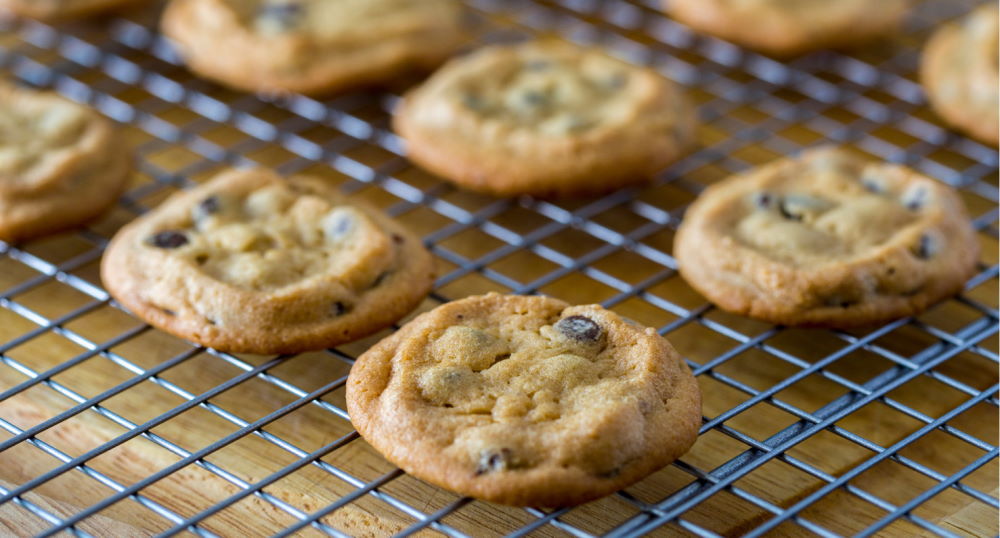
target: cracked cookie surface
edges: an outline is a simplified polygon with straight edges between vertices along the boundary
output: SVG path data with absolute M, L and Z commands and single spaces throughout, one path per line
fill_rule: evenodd
M 89 108 L 65 99 L 53 93 L 0 85 L 0 239 L 7 241 L 26 239 L 78 226 L 98 216 L 113 204 L 128 178 L 129 157 L 111 123 Z
M 688 210 L 675 239 L 675 253 L 683 276 L 693 287 L 723 309 L 785 325 L 848 327 L 875 323 L 919 313 L 932 304 L 959 291 L 967 278 L 974 273 L 979 250 L 976 238 L 959 196 L 953 189 L 900 165 L 869 162 L 840 149 L 823 148 L 803 153 L 800 157 L 781 159 L 709 187 Z
M 537 296 L 506 296 L 493 293 L 450 302 L 420 316 L 358 358 L 347 382 L 347 404 L 353 424 L 371 445 L 410 474 L 459 493 L 504 504 L 540 506 L 560 506 L 583 503 L 626 487 L 681 456 L 694 443 L 701 421 L 699 388 L 689 369 L 667 341 L 650 328 L 639 327 L 596 305 L 572 306 L 560 300 Z
M 1000 134 L 1000 104 L 1000 77 L 998 69 L 998 6 L 994 3 L 980 6 L 960 22 L 947 25 L 936 32 L 928 42 L 923 53 L 921 68 L 921 81 L 933 108 L 949 123 L 984 142 L 997 145 Z
M 573 195 L 606 191 L 648 178 L 677 158 L 693 139 L 694 112 L 673 84 L 652 70 L 632 65 L 596 51 L 554 42 L 535 42 L 518 45 L 491 46 L 449 63 L 419 87 L 408 93 L 394 116 L 394 128 L 407 142 L 408 157 L 419 165 L 466 188 L 498 195 L 532 194 L 541 195 Z
M 823 48 L 852 46 L 858 43 L 894 33 L 912 0 L 881 0 L 874 2 L 867 0 L 664 0 L 665 10 L 674 18 L 698 31 L 710 34 L 737 44 L 778 56 L 789 56 Z
M 295 352 L 328 347 L 360 338 L 391 324 L 417 305 L 429 291 L 433 278 L 432 259 L 417 238 L 378 211 L 348 200 L 330 185 L 317 178 L 298 176 L 285 179 L 267 170 L 230 170 L 187 192 L 178 193 L 157 208 L 121 229 L 102 259 L 102 280 L 116 299 L 144 320 L 173 334 L 220 350 L 266 354 Z
M 439 64 L 457 49 L 464 36 L 461 4 L 456 0 L 171 0 L 162 19 L 163 32 L 175 41 L 192 71 L 230 86 L 248 91 L 322 93 L 386 81 L 401 72 L 431 68 Z

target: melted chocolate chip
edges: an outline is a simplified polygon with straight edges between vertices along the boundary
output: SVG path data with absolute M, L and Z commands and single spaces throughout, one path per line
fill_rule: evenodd
M 498 450 L 486 450 L 481 453 L 475 473 L 478 476 L 490 472 L 505 471 L 512 467 L 513 459 L 513 452 L 507 448 L 502 448 Z
M 485 104 L 483 100 L 478 96 L 473 94 L 465 94 L 462 98 L 462 103 L 468 108 L 472 110 L 481 110 L 485 108 Z
M 919 186 L 909 191 L 904 197 L 903 201 L 904 205 L 908 210 L 915 211 L 921 209 L 927 202 L 928 192 L 925 186 Z
M 800 214 L 793 213 L 790 209 L 790 207 L 784 199 L 778 205 L 781 216 L 786 219 L 798 222 L 802 222 L 803 216 Z
M 292 2 L 287 2 L 283 3 L 266 3 L 257 10 L 257 19 L 266 19 L 282 30 L 288 30 L 294 28 L 303 14 L 304 9 L 300 4 Z
M 391 235 L 391 237 L 392 241 L 397 244 L 402 244 L 404 241 L 404 237 L 399 234 L 394 234 Z
M 216 213 L 222 208 L 218 197 L 213 195 L 206 198 L 199 203 L 199 210 L 202 215 L 212 215 Z
M 521 97 L 521 101 L 525 104 L 534 107 L 540 106 L 546 103 L 548 99 L 545 95 L 539 92 L 535 91 L 525 91 Z
M 927 234 L 921 236 L 916 247 L 912 250 L 915 256 L 921 259 L 925 260 L 930 258 L 936 254 L 937 248 L 936 242 Z
M 524 69 L 528 71 L 542 71 L 546 70 L 550 68 L 552 64 L 549 60 L 536 60 L 527 61 L 524 65 Z
M 352 228 L 354 223 L 354 219 L 349 213 L 343 212 L 338 212 L 326 221 L 326 233 L 329 238 L 334 240 L 338 240 L 346 237 Z
M 150 240 L 151 244 L 159 248 L 172 249 L 181 247 L 187 244 L 188 240 L 185 234 L 181 232 L 173 230 L 159 232 L 152 236 Z
M 378 275 L 369 288 L 375 288 L 382 284 L 389 275 L 391 271 L 387 271 Z
M 566 337 L 577 341 L 590 343 L 595 342 L 600 338 L 602 331 L 600 326 L 592 320 L 586 317 L 578 315 L 574 315 L 560 320 L 555 324 L 555 328 Z
M 343 315 L 349 311 L 350 307 L 345 303 L 340 301 L 336 301 L 333 306 L 333 311 L 335 316 L 339 316 Z
M 883 188 L 881 184 L 874 179 L 870 178 L 863 178 L 861 181 L 862 184 L 867 191 L 878 194 L 883 192 Z
M 760 209 L 767 209 L 771 208 L 774 202 L 774 197 L 770 194 L 765 192 L 761 192 L 756 194 L 753 199 L 754 206 Z
M 605 80 L 604 86 L 609 89 L 616 90 L 625 87 L 627 80 L 627 76 L 623 73 L 616 73 Z

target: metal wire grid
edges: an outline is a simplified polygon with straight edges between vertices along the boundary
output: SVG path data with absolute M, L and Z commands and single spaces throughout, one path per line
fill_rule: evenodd
M 282 147 L 289 157 L 278 169 L 289 174 L 321 163 L 350 178 L 345 190 L 379 189 L 400 200 L 387 210 L 398 217 L 424 207 L 446 222 L 424 237 L 434 254 L 454 267 L 438 279 L 434 301 L 447 301 L 449 285 L 479 274 L 494 287 L 522 294 L 543 291 L 569 275 L 581 276 L 611 292 L 601 303 L 611 308 L 637 299 L 676 318 L 659 328 L 667 337 L 694 325 L 733 343 L 726 351 L 701 362 L 689 361 L 696 374 L 743 393 L 745 400 L 706 420 L 701 433 L 719 432 L 744 448 L 719 466 L 703 469 L 680 460 L 673 466 L 693 477 L 688 484 L 648 503 L 625 491 L 617 497 L 634 507 L 635 514 L 610 523 L 608 536 L 635 536 L 663 527 L 700 536 L 719 535 L 685 515 L 723 490 L 768 514 L 745 533 L 755 537 L 791 523 L 801 532 L 833 537 L 836 533 L 803 516 L 803 512 L 838 489 L 885 512 L 858 534 L 872 535 L 902 520 L 927 533 L 952 537 L 956 533 L 914 512 L 943 491 L 955 491 L 995 510 L 997 498 L 962 481 L 998 458 L 995 439 L 983 439 L 948 423 L 977 404 L 997 408 L 997 384 L 979 388 L 940 369 L 948 360 L 965 353 L 996 365 L 997 306 L 964 294 L 953 300 L 976 314 L 956 329 L 920 319 L 902 319 L 866 333 L 832 332 L 840 348 L 819 357 L 800 357 L 774 342 L 786 331 L 780 327 L 744 329 L 703 303 L 690 306 L 657 293 L 658 286 L 677 277 L 674 258 L 650 239 L 677 226 L 685 204 L 653 202 L 648 190 L 630 189 L 583 203 L 557 203 L 528 199 L 487 201 L 470 209 L 450 198 L 455 189 L 439 182 L 427 185 L 406 178 L 409 166 L 384 117 L 398 95 L 350 95 L 323 102 L 307 98 L 215 97 L 214 86 L 188 78 L 149 20 L 114 20 L 105 33 L 8 20 L 3 30 L 16 39 L 0 48 L 0 69 L 27 84 L 53 88 L 149 135 L 136 149 L 139 172 L 153 179 L 125 194 L 121 206 L 136 213 L 149 209 L 142 202 L 158 193 L 193 184 L 191 178 L 225 163 L 254 164 L 246 155 L 271 147 Z M 258 363 L 226 353 L 192 347 L 148 369 L 112 350 L 152 330 L 143 324 L 99 343 L 66 326 L 113 301 L 101 287 L 73 272 L 98 260 L 109 237 L 90 228 L 77 234 L 89 247 L 80 254 L 53 262 L 25 245 L 0 244 L 0 254 L 39 273 L 0 293 L 0 306 L 38 326 L 0 346 L 0 362 L 27 378 L 0 394 L 0 402 L 36 387 L 47 387 L 75 405 L 25 430 L 0 415 L 0 427 L 10 434 L 0 452 L 26 444 L 60 462 L 55 468 L 23 483 L 0 488 L 0 504 L 13 503 L 51 525 L 43 534 L 90 535 L 77 525 L 119 501 L 134 502 L 173 525 L 165 534 L 215 535 L 201 522 L 253 495 L 298 520 L 280 534 L 291 535 L 309 527 L 332 536 L 345 535 L 322 519 L 361 498 L 373 498 L 413 518 L 403 535 L 429 528 L 452 537 L 470 534 L 445 521 L 475 501 L 460 498 L 429 514 L 384 489 L 405 474 L 397 468 L 368 481 L 322 459 L 359 439 L 354 431 L 310 452 L 264 428 L 307 405 L 347 421 L 344 409 L 320 398 L 343 386 L 345 376 L 308 391 L 270 372 L 293 357 L 278 357 Z M 495 23 L 479 40 L 488 42 L 556 32 L 578 42 L 598 43 L 634 61 L 656 66 L 701 96 L 702 121 L 723 134 L 671 168 L 656 184 L 697 193 L 704 185 L 688 178 L 709 167 L 735 172 L 752 164 L 751 147 L 783 155 L 802 149 L 802 143 L 780 133 L 792 126 L 805 126 L 829 140 L 847 143 L 887 160 L 905 162 L 983 202 L 973 224 L 993 246 L 997 237 L 996 152 L 920 117 L 923 100 L 912 76 L 919 52 L 911 46 L 866 59 L 823 52 L 784 65 L 710 38 L 700 38 L 660 15 L 655 0 L 557 0 L 530 2 L 475 1 L 470 5 Z M 196 514 L 181 514 L 143 494 L 143 490 L 176 471 L 193 464 L 236 486 L 239 492 Z M 89 465 L 93 459 L 139 436 L 175 454 L 176 462 L 133 484 L 123 484 Z M 245 437 L 256 437 L 294 456 L 295 461 L 267 477 L 252 482 L 204 458 Z M 66 518 L 30 501 L 29 492 L 65 473 L 81 473 L 111 489 L 114 494 Z M 353 492 L 311 513 L 264 490 L 308 465 L 352 485 Z M 738 481 L 775 459 L 823 483 L 790 505 L 778 505 L 742 487 Z M 37 437 L 54 426 L 85 412 L 99 414 L 121 428 L 120 436 L 76 457 Z M 206 409 L 238 429 L 199 450 L 189 450 L 151 430 L 194 408 Z M 903 503 L 890 502 L 850 481 L 888 459 L 934 481 L 934 485 Z M 875 401 L 922 425 L 886 447 L 837 423 Z M 825 431 L 872 453 L 847 472 L 833 474 L 788 452 Z M 899 452 L 932 432 L 941 432 L 976 448 L 981 454 L 956 471 L 944 473 Z M 251 422 L 212 400 L 253 378 L 288 392 L 293 401 Z M 162 375 L 203 352 L 243 372 L 205 392 L 193 393 Z M 118 394 L 158 387 L 184 399 L 180 406 L 138 424 L 102 405 Z M 89 398 L 53 378 L 96 357 L 110 361 L 131 375 L 127 381 Z M 893 390 L 919 378 L 930 378 L 965 396 L 963 401 L 937 417 L 889 396 Z M 769 387 L 758 389 L 724 372 L 724 366 L 755 349 L 798 370 Z M 9 352 L 48 333 L 67 339 L 86 351 L 48 370 L 37 372 Z M 18 297 L 54 280 L 88 296 L 88 303 L 61 315 L 48 316 L 19 302 Z M 731 424 L 733 418 L 763 403 L 789 413 L 796 421 L 761 439 Z M 540 530 L 589 537 L 594 532 L 571 522 L 573 510 L 525 510 L 529 522 L 511 534 L 520 537 Z M 777 395 L 816 375 L 845 391 L 811 412 Z M 968 11 L 971 3 L 938 1 L 923 3 L 909 22 L 910 34 L 921 37 L 937 23 Z M 861 383 L 833 370 L 837 362 L 862 349 L 894 365 Z M 555 269 L 525 281 L 495 269 L 496 262 L 525 251 L 554 265 Z M 601 260 L 624 250 L 656 269 L 636 283 L 599 268 Z M 909 357 L 881 343 L 885 336 L 904 329 L 918 331 L 934 342 Z M 498 241 L 500 246 L 473 257 L 448 247 L 449 240 L 472 229 Z M 545 243 L 568 229 L 581 232 L 600 246 L 573 256 Z M 164 168 L 153 156 L 176 145 L 202 157 L 188 166 Z M 990 263 L 968 282 L 966 291 L 996 284 L 999 266 Z M 612 211 L 625 211 L 642 223 L 624 232 L 601 219 Z M 207 133 L 220 125 L 233 127 L 245 136 L 232 144 L 215 143 Z M 390 154 L 374 166 L 351 155 L 355 149 L 378 147 Z M 512 210 L 532 215 L 536 224 L 525 230 L 502 218 Z M 341 135 L 318 143 L 304 133 L 316 125 L 333 128 Z M 163 113 L 180 108 L 191 116 L 178 125 L 164 119 Z M 121 97 L 136 87 L 146 95 L 137 102 Z M 936 157 L 944 151 L 965 163 L 957 166 Z M 350 365 L 352 357 L 331 349 L 327 354 Z M 880 134 L 889 125 L 907 142 Z M 849 110 L 849 120 L 830 116 L 833 110 Z M 373 104 L 384 113 L 372 117 L 367 111 Z M 286 113 L 278 120 L 270 119 L 272 109 Z M 747 119 L 748 108 L 764 119 Z

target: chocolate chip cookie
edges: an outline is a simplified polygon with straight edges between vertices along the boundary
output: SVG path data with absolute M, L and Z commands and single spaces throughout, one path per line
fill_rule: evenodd
M 674 249 L 683 277 L 696 289 L 725 310 L 784 325 L 846 327 L 871 324 L 920 313 L 930 305 L 959 291 L 974 271 L 979 250 L 976 236 L 956 191 L 903 166 L 865 161 L 841 149 L 823 148 L 773 162 L 710 186 L 689 208 L 676 237 Z
M 406 70 L 431 68 L 442 62 L 460 45 L 463 38 L 461 6 L 457 0 L 171 0 L 161 21 L 164 33 L 176 43 L 191 69 L 203 76 L 242 90 L 315 94 L 384 81 Z
M 893 34 L 912 0 L 664 0 L 665 9 L 672 17 L 696 30 L 772 55 L 789 56 L 819 49 L 853 46 L 875 38 Z
M 93 110 L 49 92 L 42 92 L 0 84 L 0 240 L 9 241 L 23 240 L 79 226 L 102 214 L 114 203 L 127 181 L 130 168 L 129 154 L 112 124 Z
M 982 5 L 960 23 L 947 25 L 936 32 L 927 44 L 922 58 L 921 79 L 931 105 L 947 122 L 984 142 L 997 145 L 1000 129 L 998 122 L 1000 115 L 1000 78 L 998 70 L 998 8 L 995 2 Z
M 556 507 L 581 503 L 612 493 L 639 480 L 684 454 L 696 440 L 701 420 L 699 387 L 688 368 L 669 343 L 653 329 L 638 327 L 597 305 L 573 306 L 557 299 L 535 296 L 506 296 L 493 293 L 450 302 L 420 316 L 358 358 L 349 375 L 346 398 L 350 417 L 361 435 L 388 459 L 414 476 L 464 495 L 511 505 Z
M 62 19 L 89 15 L 119 7 L 143 2 L 143 0 L 0 0 L 0 8 L 6 8 L 18 14 L 40 19 Z
M 287 353 L 324 348 L 354 340 L 384 328 L 417 306 L 433 284 L 432 258 L 415 236 L 376 210 L 347 200 L 331 185 L 319 179 L 301 176 L 284 179 L 270 171 L 257 170 L 230 170 L 189 191 L 176 194 L 160 206 L 121 229 L 110 243 L 101 264 L 102 281 L 115 299 L 145 321 L 168 332 L 219 350 L 264 354 Z
M 394 130 L 405 139 L 409 158 L 417 164 L 464 187 L 500 196 L 523 194 L 550 196 L 598 193 L 647 179 L 677 158 L 692 141 L 695 113 L 673 84 L 654 71 L 623 62 L 596 51 L 554 42 L 533 43 L 489 47 L 448 63 L 420 87 L 409 92 L 394 116 Z

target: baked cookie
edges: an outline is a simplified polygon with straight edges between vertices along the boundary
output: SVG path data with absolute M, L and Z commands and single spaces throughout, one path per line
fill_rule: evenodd
M 654 71 L 617 60 L 599 52 L 553 42 L 536 42 L 527 44 L 491 46 L 447 64 L 420 87 L 409 92 L 394 116 L 394 128 L 407 142 L 408 157 L 417 164 L 464 187 L 496 195 L 573 195 L 603 192 L 648 178 L 678 157 L 693 138 L 694 111 L 673 84 Z
M 443 62 L 463 42 L 462 10 L 458 0 L 172 0 L 163 15 L 162 26 L 164 33 L 176 43 L 191 69 L 201 75 L 235 88 L 251 91 L 317 94 L 388 80 L 401 71 L 431 68 Z
M 673 245 L 682 276 L 697 290 L 725 310 L 784 325 L 846 327 L 870 324 L 920 313 L 930 305 L 959 291 L 974 271 L 979 250 L 976 236 L 956 191 L 900 165 L 868 162 L 840 149 L 822 148 L 773 162 L 710 186 L 688 209 Z
M 93 110 L 49 92 L 42 92 L 0 84 L 0 239 L 8 242 L 31 238 L 79 226 L 102 214 L 114 203 L 127 181 L 130 168 L 130 158 L 112 124 Z
M 998 70 L 998 8 L 994 1 L 976 9 L 959 24 L 947 25 L 936 32 L 927 44 L 922 58 L 921 79 L 931 105 L 947 122 L 984 142 L 997 145 L 999 126 L 1000 77 Z
M 315 178 L 300 176 L 284 179 L 269 170 L 229 170 L 190 191 L 178 193 L 151 212 L 122 228 L 110 242 L 101 264 L 102 281 L 115 299 L 143 320 L 170 333 L 219 350 L 264 354 L 291 353 L 334 346 L 366 336 L 393 323 L 418 305 L 433 283 L 433 261 L 419 239 L 378 211 L 345 199 L 332 185 Z
M 412 475 L 464 495 L 509 505 L 554 507 L 582 503 L 622 489 L 682 456 L 695 442 L 701 422 L 700 391 L 693 375 L 671 345 L 651 328 L 638 327 L 597 305 L 575 306 L 547 297 L 490 294 L 450 302 L 418 317 L 359 357 L 351 370 L 346 391 L 349 414 L 359 433 L 380 453 Z
M 848 47 L 876 38 L 894 33 L 910 4 L 909 0 L 664 0 L 665 10 L 675 19 L 694 29 L 752 49 L 776 56 L 790 56 L 818 49 Z
M 152 3 L 148 0 L 0 0 L 0 8 L 6 8 L 17 14 L 45 20 L 60 19 L 90 15 L 100 12 L 132 4 Z

